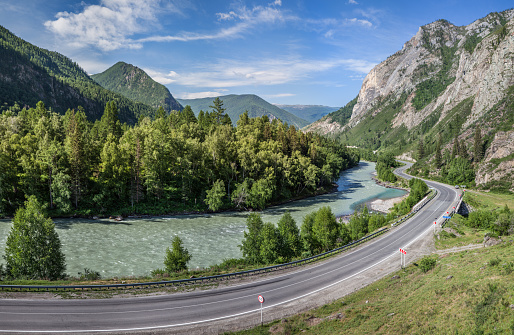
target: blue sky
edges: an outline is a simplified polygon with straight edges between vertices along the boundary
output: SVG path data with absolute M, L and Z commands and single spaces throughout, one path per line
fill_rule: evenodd
M 466 25 L 494 11 L 501 11 L 514 7 L 512 1 L 473 1 L 451 0 L 442 1 L 302 0 L 235 1 L 159 0 L 86 0 L 82 1 L 34 0 L 0 0 L 0 24 L 22 38 L 38 46 L 60 52 L 78 63 L 90 74 L 101 72 L 120 60 L 141 67 L 155 80 L 167 86 L 176 98 L 189 98 L 248 93 L 256 94 L 273 103 L 290 104 L 314 104 L 338 107 L 344 105 L 357 95 L 365 75 L 371 68 L 402 48 L 403 44 L 415 34 L 420 26 L 443 18 L 457 25 Z

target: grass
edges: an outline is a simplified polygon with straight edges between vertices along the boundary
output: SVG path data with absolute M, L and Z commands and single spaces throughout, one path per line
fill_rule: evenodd
M 514 210 L 514 194 L 501 194 L 489 192 L 482 192 L 471 190 L 472 191 L 466 190 L 464 201 L 469 202 L 473 207 L 477 208 L 477 207 L 488 210 L 493 210 L 502 208 L 506 205 L 512 210 Z
M 467 226 L 464 223 L 465 218 L 457 214 L 446 224 L 445 228 L 451 228 L 457 232 L 460 236 L 453 236 L 447 233 L 446 234 L 442 232 L 438 234 L 435 241 L 435 245 L 437 249 L 445 249 L 464 246 L 471 244 L 475 244 L 480 243 L 483 241 L 486 230 L 475 229 Z
M 453 229 L 459 236 L 452 236 L 452 234 L 447 232 L 440 232 L 436 238 L 435 245 L 437 249 L 445 249 L 455 247 L 465 246 L 470 244 L 483 243 L 484 235 L 491 230 L 485 229 L 477 229 L 466 226 L 466 218 L 460 215 L 456 214 L 448 222 L 445 227 Z M 473 191 L 467 190 L 464 197 L 464 201 L 476 209 L 495 211 L 503 209 L 506 204 L 511 210 L 514 209 L 514 195 L 510 194 L 497 194 L 497 193 Z
M 439 256 L 434 269 L 425 274 L 414 264 L 335 302 L 285 320 L 280 320 L 255 328 L 234 334 L 267 334 L 271 332 L 279 334 L 405 334 L 514 334 L 514 314 L 509 306 L 514 303 L 514 288 L 512 256 L 514 252 L 514 244 L 507 243 L 493 247 Z

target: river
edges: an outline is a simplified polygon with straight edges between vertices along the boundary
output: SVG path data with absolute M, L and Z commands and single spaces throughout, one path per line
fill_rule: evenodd
M 54 219 L 56 228 L 61 240 L 67 264 L 67 273 L 74 276 L 85 268 L 100 272 L 103 278 L 119 276 L 137 276 L 146 275 L 156 268 L 164 268 L 163 262 L 166 247 L 170 246 L 173 235 L 179 235 L 185 246 L 193 256 L 189 264 L 190 268 L 207 267 L 228 258 L 240 258 L 241 253 L 238 247 L 242 239 L 247 213 L 230 212 L 217 214 L 170 216 L 136 219 L 128 219 L 118 222 L 106 219 L 98 220 L 76 219 Z M 323 206 L 329 206 L 336 216 L 351 214 L 358 205 L 373 199 L 387 199 L 405 195 L 405 191 L 385 188 L 374 183 L 370 178 L 375 166 L 375 163 L 361 162 L 358 166 L 343 172 L 337 182 L 338 186 L 337 192 L 318 196 L 272 207 L 261 212 L 264 221 L 277 223 L 283 213 L 289 210 L 299 227 L 305 215 Z M 2 264 L 6 240 L 12 223 L 7 220 L 0 220 L 0 255 Z

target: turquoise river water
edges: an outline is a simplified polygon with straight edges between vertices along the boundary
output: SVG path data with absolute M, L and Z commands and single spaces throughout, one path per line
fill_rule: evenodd
M 135 219 L 128 219 L 118 222 L 106 219 L 98 220 L 76 219 L 54 219 L 65 253 L 68 273 L 74 276 L 85 268 L 99 271 L 103 278 L 119 276 L 138 276 L 148 274 L 155 269 L 164 267 L 163 262 L 166 247 L 171 246 L 171 238 L 178 234 L 193 257 L 189 264 L 191 268 L 206 267 L 220 262 L 225 259 L 242 257 L 238 245 L 242 241 L 247 213 L 231 212 L 216 214 L 169 216 Z M 361 162 L 357 167 L 344 171 L 337 182 L 339 188 L 336 192 L 275 206 L 261 212 L 264 221 L 276 223 L 284 212 L 289 211 L 300 227 L 305 215 L 323 206 L 330 206 L 336 216 L 351 214 L 358 205 L 376 198 L 387 199 L 404 195 L 405 191 L 385 188 L 377 185 L 370 179 L 375 163 Z M 4 263 L 3 258 L 6 240 L 12 223 L 7 220 L 0 220 L 0 263 Z

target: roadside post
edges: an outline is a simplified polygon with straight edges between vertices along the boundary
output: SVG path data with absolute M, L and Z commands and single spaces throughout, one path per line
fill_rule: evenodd
M 436 232 L 436 227 L 437 221 L 434 221 L 434 235 Z
M 263 309 L 264 297 L 261 295 L 258 296 L 258 301 L 260 302 L 261 306 L 261 326 L 263 326 Z
M 405 259 L 406 251 L 401 248 L 399 250 L 401 254 L 401 266 L 402 270 L 405 265 Z

